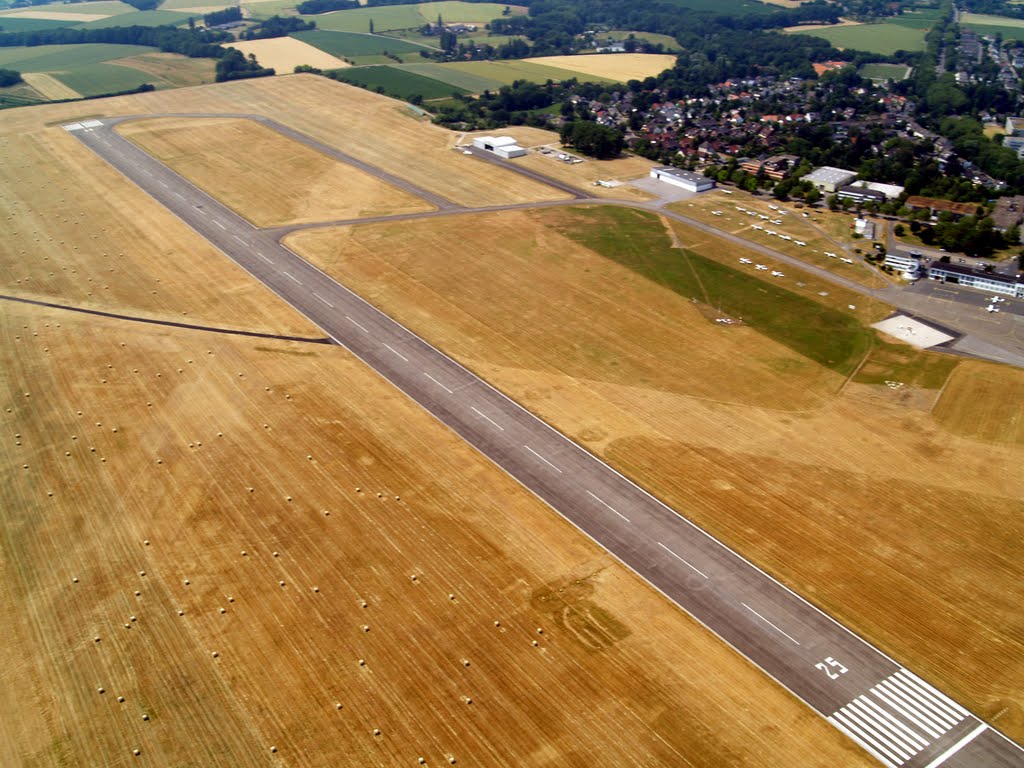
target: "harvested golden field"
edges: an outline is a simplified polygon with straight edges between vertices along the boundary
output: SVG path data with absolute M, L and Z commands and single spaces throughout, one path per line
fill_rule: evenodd
M 83 116 L 81 104 L 6 112 L 0 119 L 0 210 L 9 231 L 0 255 L 2 294 L 58 304 L 60 308 L 0 299 L 0 547 L 0 606 L 8 631 L 0 655 L 6 681 L 0 696 L 0 754 L 9 765 L 122 765 L 138 758 L 153 765 L 302 766 L 438 764 L 600 766 L 643 765 L 872 765 L 854 744 L 664 599 L 340 347 L 319 344 L 319 332 L 61 129 L 43 122 Z M 219 328 L 305 337 L 305 342 L 224 334 Z M 134 98 L 102 104 L 138 113 Z M 152 320 L 207 326 L 188 329 Z
M 907 400 L 881 385 L 859 384 L 841 389 L 841 377 L 746 327 L 714 325 L 689 301 L 564 238 L 562 220 L 571 210 L 466 217 L 462 248 L 440 251 L 447 230 L 431 221 L 295 234 L 289 245 L 479 373 L 521 403 L 602 456 L 690 518 L 1011 735 L 1024 735 L 1024 618 L 1019 609 L 1024 570 L 1019 554 L 1024 538 L 1024 484 L 1019 447 L 964 439 L 927 411 L 935 396 Z M 896 361 L 891 354 L 878 358 L 920 370 L 920 386 L 936 387 L 941 370 L 927 360 Z M 957 398 L 966 410 L 979 401 L 968 380 Z
M 454 150 L 459 135 L 426 121 L 402 103 L 371 92 L 322 77 L 307 74 L 233 82 L 106 99 L 92 103 L 48 105 L 4 117 L 12 132 L 22 125 L 31 126 L 44 121 L 65 121 L 85 115 L 105 115 L 161 113 L 261 114 L 300 131 L 433 192 L 470 207 L 565 199 L 569 195 Z
M 207 119 L 170 118 L 127 122 L 117 128 L 119 132 L 260 227 L 434 210 L 434 206 L 363 171 L 337 161 L 253 121 L 242 119 Z
M 244 41 L 233 41 L 222 45 L 240 50 L 247 56 L 253 53 L 262 66 L 274 68 L 279 75 L 293 73 L 296 66 L 306 65 L 318 68 L 331 69 L 343 68 L 350 65 L 345 62 L 300 40 L 287 37 L 260 40 Z
M 46 99 L 74 99 L 81 98 L 81 94 L 51 75 L 44 73 L 22 73 L 22 79 L 38 92 Z
M 1 18 L 14 18 L 46 20 L 66 21 L 74 23 L 84 23 L 109 18 L 109 14 L 98 14 L 48 11 L 19 11 L 3 14 Z
M 961 436 L 987 442 L 1002 443 L 1018 446 L 1024 445 L 1024 417 L 1020 405 L 1024 400 L 1024 373 L 1018 369 L 975 361 L 965 361 L 955 371 L 934 410 L 935 417 L 950 431 Z
M 8 111 L 0 121 L 0 214 L 5 224 L 4 248 L 0 248 L 0 268 L 4 293 L 86 309 L 116 312 L 143 320 L 179 322 L 221 328 L 241 328 L 265 333 L 321 337 L 322 333 L 301 318 L 208 243 L 59 127 L 29 126 L 24 118 L 38 108 Z M 7 116 L 17 114 L 18 131 L 12 134 Z M 42 107 L 39 114 L 50 114 L 50 107 Z M 187 272 L 181 259 L 189 257 Z
M 527 58 L 526 61 L 624 82 L 635 79 L 640 80 L 657 75 L 663 71 L 674 66 L 677 56 L 670 54 L 617 53 L 613 54 L 562 55 Z
M 153 77 L 156 87 L 187 87 L 215 82 L 215 62 L 210 59 L 189 58 L 178 54 L 168 53 L 152 53 L 113 60 L 107 62 L 141 71 Z

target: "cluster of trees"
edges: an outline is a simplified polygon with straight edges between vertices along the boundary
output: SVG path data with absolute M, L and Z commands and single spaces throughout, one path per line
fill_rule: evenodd
M 999 144 L 985 136 L 981 123 L 971 117 L 949 117 L 940 122 L 940 132 L 952 140 L 957 154 L 967 160 L 973 162 L 986 173 L 1005 182 L 1017 193 L 1024 192 L 1024 165 L 1015 152 Z
M 565 123 L 560 132 L 560 138 L 563 144 L 573 147 L 582 153 L 598 159 L 609 159 L 618 156 L 624 147 L 624 136 L 620 130 L 600 125 L 594 122 L 578 120 Z
M 316 29 L 315 21 L 307 21 L 297 17 L 281 17 L 276 15 L 263 21 L 255 27 L 247 30 L 241 35 L 241 39 L 252 40 L 284 37 L 293 32 Z
M 224 49 L 217 44 L 228 40 L 232 37 L 223 31 L 180 29 L 168 26 L 149 27 L 137 26 L 91 29 L 73 29 L 64 27 L 32 31 L 0 33 L 0 47 L 79 44 L 94 43 L 143 45 L 157 47 L 162 51 L 182 54 L 194 58 L 219 58 L 224 55 Z
M 1012 227 L 1005 233 L 996 230 L 992 218 L 985 216 L 968 216 L 954 222 L 949 214 L 940 214 L 940 222 L 934 226 L 921 226 L 916 222 L 912 222 L 911 227 L 926 245 L 942 247 L 949 251 L 960 252 L 977 257 L 987 257 L 1004 248 L 1019 245 L 1020 230 L 1016 227 Z
M 212 12 L 204 15 L 205 26 L 210 27 L 233 22 L 241 21 L 243 17 L 240 6 L 231 6 L 222 10 Z
M 249 54 L 248 58 L 240 51 L 233 48 L 225 48 L 225 54 L 217 61 L 216 70 L 216 82 L 269 76 L 273 76 L 276 71 L 272 68 L 265 68 L 260 66 L 254 54 Z
M 335 11 L 344 10 L 348 10 L 360 7 L 358 0 L 305 0 L 296 5 L 296 10 L 301 14 L 320 14 Z
M 22 77 L 19 71 L 7 69 L 0 69 L 0 87 L 9 87 L 22 82 Z

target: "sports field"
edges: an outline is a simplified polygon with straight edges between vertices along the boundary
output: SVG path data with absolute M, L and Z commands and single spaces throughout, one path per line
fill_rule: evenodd
M 1019 664 L 1024 624 L 1014 594 L 1024 572 L 1016 554 L 1024 536 L 1018 447 L 963 438 L 930 413 L 952 364 L 934 352 L 907 358 L 881 345 L 857 383 L 844 380 L 869 349 L 861 343 L 874 334 L 840 320 L 835 333 L 815 332 L 821 321 L 807 303 L 774 298 L 758 309 L 758 289 L 779 290 L 770 283 L 710 265 L 711 256 L 694 257 L 693 243 L 729 258 L 730 246 L 676 225 L 676 249 L 667 231 L 659 238 L 641 214 L 561 209 L 466 217 L 462 248 L 448 248 L 452 222 L 423 221 L 396 226 L 372 225 L 294 235 L 289 245 L 629 474 L 803 594 L 1012 733 L 1023 732 L 1024 669 Z M 905 377 L 907 386 L 895 391 L 874 379 L 891 371 Z M 749 322 L 725 327 L 712 321 L 723 314 Z M 849 338 L 847 363 L 842 363 L 836 334 Z M 969 412 L 974 399 L 965 392 L 957 399 Z
M 207 120 L 179 119 L 131 121 L 119 128 L 120 132 L 166 164 L 258 226 L 262 227 L 432 210 L 433 206 L 364 172 L 342 164 L 253 121 L 233 119 Z M 253 158 L 259 158 L 258 172 L 254 172 Z
M 788 32 L 807 34 L 827 40 L 836 47 L 842 49 L 854 49 L 888 55 L 898 50 L 915 51 L 925 50 L 924 36 L 927 30 L 890 23 L 880 23 L 849 26 L 834 26 L 826 28 L 812 29 L 805 26 Z
M 269 765 L 283 763 L 386 765 L 466 765 L 793 764 L 822 768 L 873 764 L 851 742 L 649 588 L 339 347 L 156 325 L 152 319 L 316 339 L 322 334 L 53 123 L 83 116 L 81 104 L 8 111 L 0 116 L 0 213 L 8 223 L 0 270 L 3 293 L 128 316 L 106 317 L 2 301 L 0 411 L 0 611 L 8 628 L 0 657 L 5 673 L 0 709 L 19 714 L 5 722 L 1 748 L 24 764 Z M 204 97 L 178 90 L 104 102 L 107 113 L 199 108 Z M 263 91 L 309 131 L 303 108 L 263 83 L 196 89 L 249 97 L 250 111 Z
M 900 81 L 906 79 L 910 75 L 912 68 L 905 65 L 900 65 L 880 63 L 871 63 L 862 65 L 859 74 L 863 77 L 874 80 L 885 80 Z

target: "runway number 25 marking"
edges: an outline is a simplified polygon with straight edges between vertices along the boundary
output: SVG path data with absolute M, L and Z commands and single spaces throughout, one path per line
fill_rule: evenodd
M 831 657 L 827 657 L 824 661 L 816 664 L 815 667 L 825 673 L 832 680 L 838 679 L 840 675 L 845 674 L 848 670 L 845 666 L 835 660 Z

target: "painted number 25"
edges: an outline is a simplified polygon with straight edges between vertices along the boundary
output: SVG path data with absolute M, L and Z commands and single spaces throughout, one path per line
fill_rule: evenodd
M 837 679 L 840 675 L 845 674 L 848 670 L 845 666 L 835 660 L 831 657 L 827 657 L 824 661 L 816 664 L 815 667 L 823 672 L 831 679 Z

